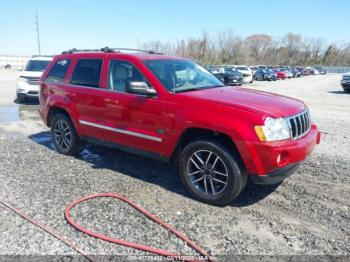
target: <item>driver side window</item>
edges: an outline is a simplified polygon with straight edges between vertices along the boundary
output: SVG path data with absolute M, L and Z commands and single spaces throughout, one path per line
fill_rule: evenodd
M 131 82 L 143 82 L 147 83 L 147 84 L 150 88 L 151 86 L 145 78 L 135 66 L 128 62 L 125 61 L 113 60 L 110 61 L 108 77 L 109 75 L 109 77 L 108 81 L 110 90 L 111 89 L 121 93 L 127 93 L 127 85 Z

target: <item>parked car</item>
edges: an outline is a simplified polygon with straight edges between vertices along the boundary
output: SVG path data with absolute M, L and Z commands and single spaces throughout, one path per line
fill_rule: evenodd
M 326 74 L 327 73 L 325 69 L 321 67 L 315 67 L 315 68 L 319 73 L 320 74 Z
M 293 77 L 293 73 L 290 71 L 289 70 L 289 69 L 284 68 L 280 68 L 280 70 L 284 72 L 286 74 L 286 78 L 292 78 Z
M 350 93 L 350 71 L 349 73 L 343 74 L 341 81 L 341 84 L 343 89 L 345 93 Z
M 243 74 L 236 70 L 237 69 L 231 68 L 227 68 L 226 66 L 224 76 L 224 84 L 227 85 L 237 85 L 241 86 L 244 82 L 244 78 Z
M 320 74 L 318 70 L 315 68 L 309 68 L 310 72 L 310 74 L 315 75 L 319 75 Z
M 226 68 L 222 67 L 223 68 L 216 69 L 212 69 L 211 73 L 214 75 L 222 82 L 226 85 L 237 85 L 241 86 L 243 83 L 243 75 L 234 69 L 230 68 Z
M 253 73 L 252 71 L 248 66 L 244 65 L 237 65 L 236 64 L 235 69 L 243 75 L 243 79 L 244 83 L 253 83 Z
M 34 57 L 29 59 L 26 65 L 17 80 L 16 92 L 17 96 L 17 102 L 24 102 L 27 98 L 32 97 L 37 98 L 39 95 L 39 80 L 43 72 L 52 59 L 52 57 Z
M 302 70 L 302 74 L 303 76 L 307 76 L 311 74 L 311 73 L 310 69 L 304 68 Z
M 273 69 L 273 70 L 275 73 L 277 77 L 277 79 L 280 79 L 285 80 L 286 78 L 286 73 L 278 69 Z
M 237 197 L 245 187 L 248 177 L 253 183 L 264 184 L 279 183 L 295 171 L 320 141 L 320 132 L 310 118 L 307 106 L 300 100 L 258 91 L 226 86 L 204 68 L 188 59 L 158 55 L 153 52 L 127 53 L 120 52 L 115 49 L 103 48 L 100 52 L 71 50 L 55 57 L 43 74 L 40 83 L 40 114 L 44 122 L 51 130 L 53 143 L 58 152 L 68 155 L 78 154 L 86 142 L 94 143 L 117 148 L 167 162 L 174 161 L 178 163 L 181 179 L 187 190 L 198 200 L 215 205 L 225 205 Z
M 301 71 L 296 68 L 291 68 L 290 70 L 292 73 L 294 78 L 302 77 L 301 76 Z
M 272 81 L 276 81 L 277 79 L 277 78 L 274 72 L 272 72 L 266 69 L 259 69 L 255 74 L 255 80 L 256 80 L 260 81 L 258 80 L 264 81 L 262 80 Z

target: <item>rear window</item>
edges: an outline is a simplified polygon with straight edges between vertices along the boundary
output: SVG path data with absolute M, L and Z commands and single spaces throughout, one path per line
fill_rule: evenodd
M 71 80 L 70 84 L 76 85 L 92 87 L 99 87 L 99 83 L 101 70 L 103 61 L 102 59 L 80 59 L 77 63 L 74 70 Z
M 37 72 L 43 72 L 46 68 L 50 61 L 38 60 L 29 60 L 24 71 Z
M 60 83 L 64 81 L 66 75 L 70 62 L 70 60 L 68 59 L 63 59 L 65 60 L 60 60 L 56 62 L 56 63 L 51 69 L 47 76 L 46 81 Z

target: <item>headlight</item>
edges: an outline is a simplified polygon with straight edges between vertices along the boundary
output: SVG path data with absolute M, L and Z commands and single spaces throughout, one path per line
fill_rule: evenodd
M 290 138 L 290 132 L 288 124 L 286 119 L 282 118 L 275 118 L 267 117 L 265 121 L 263 126 L 255 126 L 255 130 L 258 137 L 259 137 L 260 141 L 274 141 L 285 140 Z

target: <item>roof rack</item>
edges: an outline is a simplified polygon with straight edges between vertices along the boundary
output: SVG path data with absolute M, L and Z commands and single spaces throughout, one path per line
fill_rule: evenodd
M 67 54 L 83 52 L 98 52 L 111 53 L 123 51 L 133 51 L 146 53 L 153 54 L 162 55 L 162 53 L 159 53 L 152 50 L 147 50 L 128 48 L 114 48 L 104 47 L 100 49 L 79 49 L 73 48 L 69 50 L 62 52 L 62 54 Z
M 162 53 L 156 52 L 152 50 L 144 50 L 140 49 L 126 48 L 111 48 L 105 47 L 111 50 L 118 51 L 133 51 L 146 53 L 153 54 L 157 54 L 162 55 Z
M 79 49 L 73 48 L 66 51 L 63 51 L 62 54 L 68 54 L 82 52 L 97 52 L 102 50 L 96 49 Z

